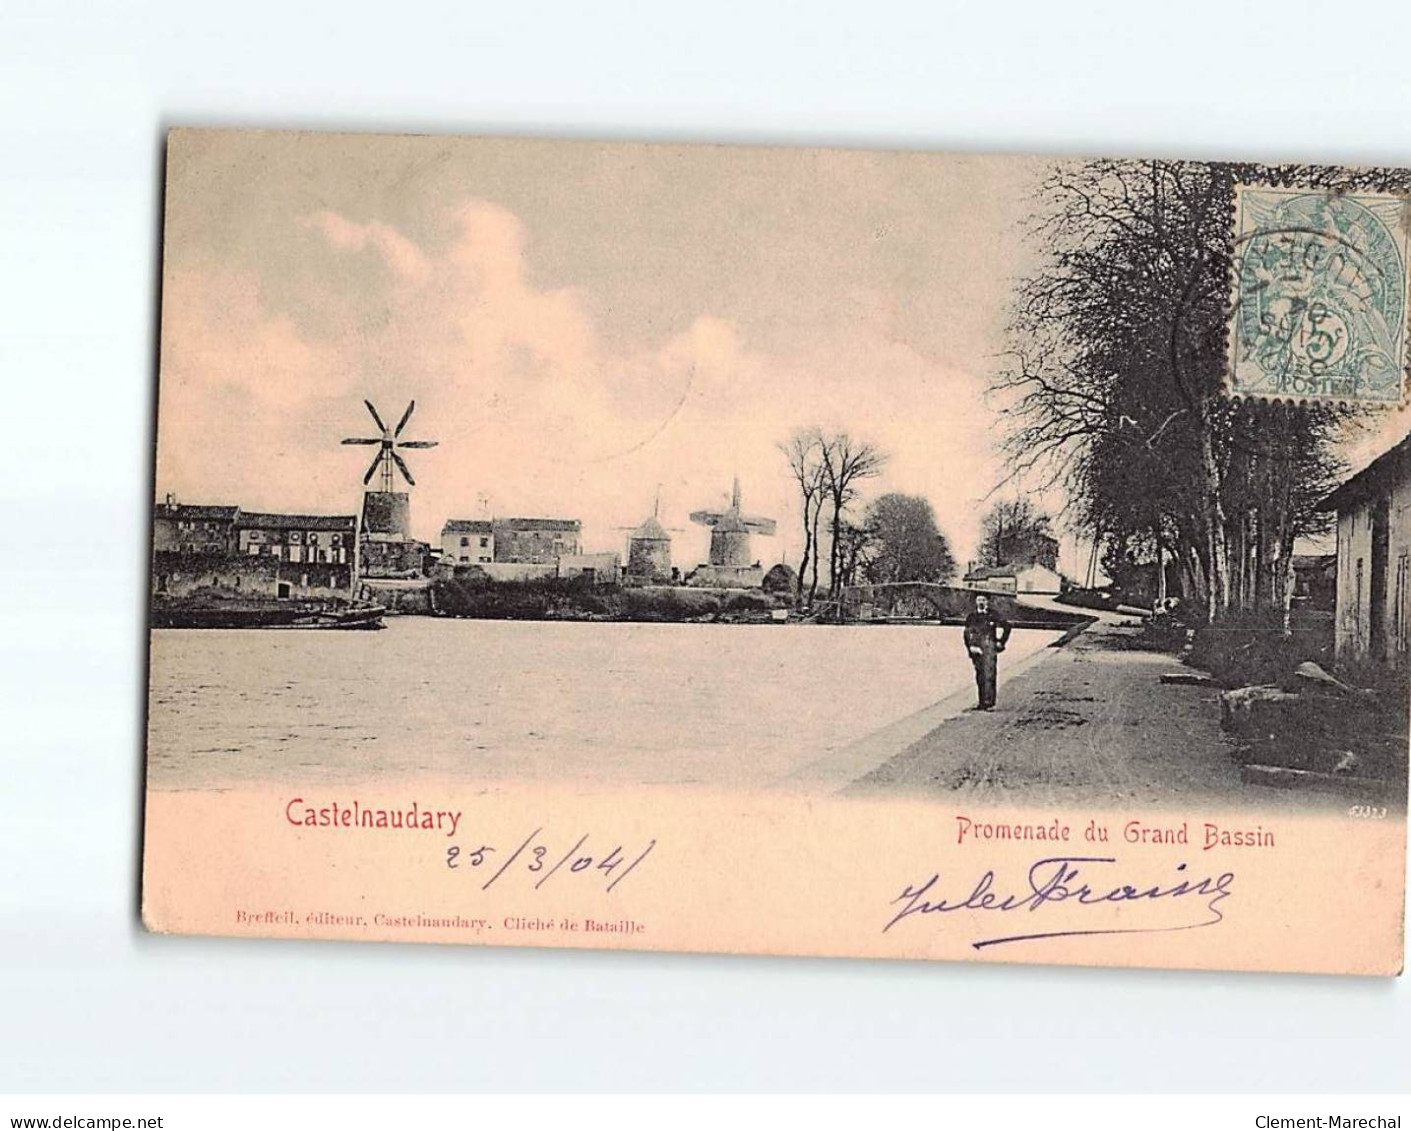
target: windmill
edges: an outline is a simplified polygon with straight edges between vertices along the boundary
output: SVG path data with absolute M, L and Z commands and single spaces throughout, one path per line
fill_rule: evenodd
M 776 528 L 776 520 L 741 514 L 741 490 L 738 476 L 733 483 L 731 506 L 725 511 L 697 511 L 690 514 L 691 522 L 711 528 L 709 564 L 713 567 L 747 567 L 751 565 L 750 534 L 774 535 Z
M 391 495 L 394 487 L 394 466 L 410 486 L 416 482 L 408 466 L 396 449 L 427 449 L 437 447 L 438 441 L 398 440 L 414 410 L 416 401 L 410 401 L 395 429 L 388 429 L 372 402 L 365 399 L 364 403 L 381 433 L 379 438 L 344 438 L 342 445 L 378 445 L 380 449 L 365 474 L 363 481 L 365 487 L 380 470 L 380 492 Z
M 660 497 L 660 485 L 658 485 L 651 515 L 637 526 L 618 528 L 629 531 L 626 576 L 632 580 L 651 583 L 670 580 L 672 574 L 671 551 L 671 532 L 680 532 L 678 528 L 664 528 L 659 519 Z

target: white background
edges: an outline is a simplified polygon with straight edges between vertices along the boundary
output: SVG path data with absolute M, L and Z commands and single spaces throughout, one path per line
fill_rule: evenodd
M 143 638 L 155 354 L 161 137 L 168 125 L 214 124 L 1051 152 L 1411 163 L 1411 5 L 1282 4 L 825 3 L 337 3 L 108 4 L 7 0 L 0 7 L 0 669 L 0 1090 L 919 1089 L 1404 1090 L 1411 1081 L 1411 993 L 1403 981 L 151 938 L 137 925 Z

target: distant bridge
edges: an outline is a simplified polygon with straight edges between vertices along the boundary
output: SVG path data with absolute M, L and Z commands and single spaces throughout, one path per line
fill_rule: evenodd
M 952 624 L 962 624 L 973 607 L 972 603 L 977 592 L 987 595 L 1013 627 L 1064 628 L 1087 623 L 1094 618 L 1078 608 L 1069 609 L 1056 607 L 1041 599 L 1039 604 L 1027 604 L 1014 593 L 918 581 L 860 583 L 844 587 L 841 601 L 828 600 L 815 603 L 813 616 L 818 619 L 845 621 L 862 619 L 863 605 L 873 605 L 873 613 L 865 619 L 876 621 L 928 621 L 933 619 Z M 925 606 L 926 613 L 917 613 L 920 606 Z M 905 611 L 898 614 L 898 605 Z
M 926 620 L 934 618 L 945 619 L 963 619 L 970 606 L 974 590 L 931 582 L 915 581 L 898 581 L 875 583 L 859 583 L 843 587 L 840 600 L 825 599 L 815 602 L 813 615 L 820 619 L 850 620 L 859 618 L 864 606 L 882 607 L 881 616 L 870 619 Z M 915 609 L 918 601 L 928 607 L 931 617 L 911 612 L 899 616 L 893 612 L 899 604 Z

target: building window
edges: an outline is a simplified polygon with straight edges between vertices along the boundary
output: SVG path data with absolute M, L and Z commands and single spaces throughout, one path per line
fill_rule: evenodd
M 489 544 L 489 538 L 483 536 L 479 538 L 479 547 L 483 549 L 488 548 Z
M 470 543 L 469 536 L 462 536 L 459 541 L 460 547 L 468 547 Z

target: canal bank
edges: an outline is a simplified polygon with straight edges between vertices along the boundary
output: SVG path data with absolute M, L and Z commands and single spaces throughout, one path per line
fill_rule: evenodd
M 938 701 L 881 729 L 829 750 L 825 754 L 794 769 L 777 784 L 781 789 L 803 793 L 835 793 L 884 766 L 933 734 L 946 723 L 975 709 L 977 694 L 973 678 L 965 678 Z M 1025 647 L 1009 650 L 998 674 L 998 687 L 1001 693 L 1033 668 L 1052 656 L 1054 650 L 1066 646 L 1081 630 L 1081 626 L 1050 638 L 1040 647 L 1029 641 Z M 972 675 L 967 660 L 964 676 Z
M 1061 649 L 1051 649 L 1002 681 L 996 709 L 986 713 L 972 705 L 947 717 L 904 749 L 860 773 L 842 793 L 856 798 L 906 795 L 950 799 L 960 804 L 1038 807 L 1148 806 L 1297 807 L 1329 804 L 1329 799 L 1244 783 L 1234 741 L 1220 729 L 1219 689 L 1211 685 L 1162 683 L 1161 675 L 1183 670 L 1174 656 L 1145 647 L 1137 622 L 1105 613 L 1100 620 Z

